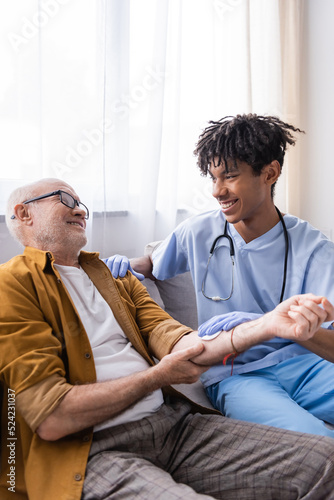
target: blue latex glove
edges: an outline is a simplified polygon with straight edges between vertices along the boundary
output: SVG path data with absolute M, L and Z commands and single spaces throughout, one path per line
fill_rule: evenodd
M 221 330 L 228 331 L 240 324 L 249 321 L 256 319 L 262 316 L 262 314 L 251 313 L 245 312 L 235 311 L 233 312 L 227 313 L 220 315 L 215 316 L 199 326 L 198 331 L 198 336 L 205 340 L 211 340 L 220 334 Z
M 135 272 L 131 267 L 129 259 L 125 256 L 119 255 L 117 254 L 102 260 L 107 266 L 110 270 L 114 278 L 123 277 L 125 276 L 128 270 L 136 277 L 141 281 L 144 280 L 145 276 L 143 274 Z

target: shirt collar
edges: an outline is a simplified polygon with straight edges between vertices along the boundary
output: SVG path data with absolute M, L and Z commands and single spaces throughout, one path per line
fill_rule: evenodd
M 27 246 L 24 251 L 24 255 L 30 258 L 36 262 L 44 271 L 54 262 L 54 257 L 51 251 L 45 251 L 35 248 Z M 81 264 L 90 261 L 94 259 L 99 258 L 99 252 L 91 252 L 81 251 L 79 255 L 79 263 Z

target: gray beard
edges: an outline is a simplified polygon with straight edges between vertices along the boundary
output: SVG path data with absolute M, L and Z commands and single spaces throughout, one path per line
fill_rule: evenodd
M 87 242 L 87 238 L 85 233 L 82 234 L 81 237 L 77 236 L 77 237 L 66 233 L 66 231 L 60 231 L 58 224 L 50 224 L 44 228 L 39 230 L 35 235 L 35 239 L 38 244 L 39 248 L 52 251 L 52 248 L 59 245 L 61 241 L 67 250 L 72 246 L 79 251 L 79 250 L 85 246 Z M 78 250 L 78 246 L 80 247 Z

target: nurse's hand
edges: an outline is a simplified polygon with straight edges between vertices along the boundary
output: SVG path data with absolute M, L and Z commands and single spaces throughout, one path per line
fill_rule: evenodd
M 277 336 L 297 341 L 306 341 L 312 338 L 324 322 L 333 321 L 334 317 L 334 307 L 324 296 L 316 296 L 312 294 L 305 294 L 291 297 L 280 304 L 271 312 L 263 316 L 264 321 L 270 324 L 271 332 Z
M 146 277 L 144 275 L 133 270 L 131 266 L 130 261 L 126 256 L 116 254 L 110 257 L 103 260 L 104 262 L 110 270 L 114 278 L 123 277 L 125 276 L 128 270 L 138 279 L 141 281 Z
M 261 314 L 253 313 L 237 311 L 233 311 L 225 314 L 215 316 L 199 326 L 198 331 L 198 336 L 203 340 L 212 340 L 219 334 L 223 331 L 228 331 L 242 323 L 257 319 L 263 315 Z

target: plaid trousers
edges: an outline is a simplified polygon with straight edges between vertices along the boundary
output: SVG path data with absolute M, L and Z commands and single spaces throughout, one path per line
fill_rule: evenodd
M 156 414 L 144 419 L 97 432 L 94 436 L 84 482 L 82 500 L 115 499 L 172 500 L 181 499 L 186 500 L 198 499 L 252 500 L 289 499 L 325 500 L 334 499 L 334 439 L 326 437 L 300 433 L 231 419 L 218 415 L 191 414 L 189 404 L 180 401 L 174 404 L 164 404 Z

